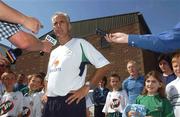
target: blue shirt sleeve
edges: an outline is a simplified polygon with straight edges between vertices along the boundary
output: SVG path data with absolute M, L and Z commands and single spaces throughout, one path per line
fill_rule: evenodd
M 180 49 L 180 21 L 172 30 L 166 31 L 156 35 L 134 35 L 130 34 L 128 38 L 128 44 L 131 46 L 137 47 L 150 50 L 152 51 L 166 53 L 175 51 L 179 49 Z
M 122 89 L 124 89 L 127 93 L 128 96 L 127 84 L 127 80 L 129 79 L 127 79 L 123 81 L 122 84 Z

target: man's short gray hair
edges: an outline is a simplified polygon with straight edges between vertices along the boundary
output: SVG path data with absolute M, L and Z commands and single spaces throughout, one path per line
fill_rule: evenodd
M 51 20 L 52 18 L 52 22 L 53 22 L 55 17 L 61 15 L 65 17 L 68 23 L 69 22 L 70 24 L 70 18 L 68 14 L 64 12 L 57 12 L 52 16 Z

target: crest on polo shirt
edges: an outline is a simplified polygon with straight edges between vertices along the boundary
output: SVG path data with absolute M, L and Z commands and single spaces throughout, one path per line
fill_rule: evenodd
M 59 59 L 57 59 L 53 61 L 52 66 L 56 68 L 60 63 Z
M 52 72 L 61 71 L 60 62 L 59 58 L 57 58 L 53 61 L 52 62 L 50 72 Z

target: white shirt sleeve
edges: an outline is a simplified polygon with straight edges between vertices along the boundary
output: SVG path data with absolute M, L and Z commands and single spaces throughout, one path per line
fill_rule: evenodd
M 33 103 L 34 101 L 33 110 L 33 117 L 41 117 L 42 115 L 42 110 L 41 106 L 42 108 L 41 97 L 38 92 L 34 94 L 33 95 Z
M 19 93 L 19 100 L 20 98 L 19 105 L 19 112 L 17 113 L 22 113 L 23 111 L 23 107 L 24 101 L 23 103 L 24 99 L 22 98 L 24 98 L 22 93 L 20 91 Z
M 99 51 L 88 42 L 86 40 L 82 40 L 83 43 L 82 44 L 85 55 L 92 65 L 93 64 L 96 68 L 100 68 L 110 63 Z
M 112 92 L 108 92 L 108 93 L 105 104 L 103 108 L 102 112 L 107 113 L 108 113 L 108 109 L 110 104 L 110 93 Z
M 129 103 L 128 98 L 127 92 L 124 90 L 123 89 L 123 93 L 125 105 L 124 104 L 123 111 L 128 103 Z

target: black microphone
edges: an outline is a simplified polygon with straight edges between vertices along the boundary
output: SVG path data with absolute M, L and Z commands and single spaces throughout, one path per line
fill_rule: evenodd
M 16 61 L 18 57 L 22 55 L 22 50 L 19 48 L 15 48 L 17 49 L 8 49 L 6 52 L 6 57 L 11 64 L 15 64 Z
M 104 36 L 103 37 L 107 35 L 105 34 L 109 34 L 108 33 L 100 29 L 101 28 L 96 28 L 96 34 L 100 36 Z
M 58 41 L 51 36 L 50 35 L 46 35 L 45 40 L 50 41 L 48 42 L 52 43 L 53 46 L 55 46 L 57 42 Z M 40 55 L 43 56 L 44 54 L 44 52 L 42 51 L 40 51 Z

